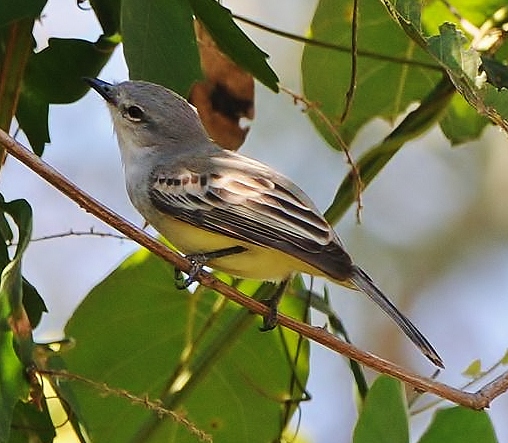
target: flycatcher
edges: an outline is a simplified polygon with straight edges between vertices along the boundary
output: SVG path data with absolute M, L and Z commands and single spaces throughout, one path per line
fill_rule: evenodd
M 387 298 L 364 271 L 353 263 L 337 235 L 312 202 L 292 181 L 268 166 L 247 157 L 221 148 L 210 139 L 195 110 L 184 98 L 161 86 L 141 81 L 127 81 L 115 85 L 97 79 L 86 80 L 107 102 L 119 143 L 123 163 L 128 194 L 135 207 L 152 226 L 184 254 L 205 257 L 208 266 L 242 278 L 276 281 L 287 281 L 296 272 L 325 277 L 339 284 L 362 291 L 381 307 L 436 366 L 443 367 L 442 360 L 424 336 Z

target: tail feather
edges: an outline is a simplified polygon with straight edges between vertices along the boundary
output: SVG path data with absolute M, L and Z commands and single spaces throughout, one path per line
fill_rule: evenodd
M 438 367 L 444 368 L 443 361 L 429 342 L 410 320 L 399 311 L 396 307 L 381 291 L 370 278 L 361 268 L 354 266 L 352 275 L 349 281 L 358 289 L 370 297 L 401 329 L 412 342 L 421 350 L 424 355 Z

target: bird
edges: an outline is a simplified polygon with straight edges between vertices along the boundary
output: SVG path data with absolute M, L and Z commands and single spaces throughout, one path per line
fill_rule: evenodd
M 365 271 L 354 263 L 337 234 L 307 195 L 291 180 L 269 166 L 249 157 L 222 148 L 209 137 L 194 107 L 177 93 L 160 85 L 144 81 L 126 81 L 114 84 L 95 78 L 86 78 L 86 82 L 104 98 L 109 109 L 117 137 L 124 169 L 127 193 L 133 205 L 148 222 L 183 254 L 194 259 L 196 263 L 242 278 L 279 282 L 282 289 L 296 272 L 323 277 L 335 283 L 364 293 L 383 310 L 434 365 L 444 369 L 443 360 L 422 333 L 383 293 Z M 272 314 L 265 322 L 266 329 L 273 327 L 277 304 L 283 290 L 273 297 Z

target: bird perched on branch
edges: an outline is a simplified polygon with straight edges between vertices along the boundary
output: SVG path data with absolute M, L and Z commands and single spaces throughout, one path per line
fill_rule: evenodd
M 194 108 L 181 96 L 161 86 L 141 81 L 128 81 L 117 84 L 110 84 L 98 79 L 87 79 L 88 83 L 107 101 L 118 140 L 125 171 L 126 187 L 132 203 L 149 223 L 183 253 L 191 257 L 199 266 L 206 265 L 238 277 L 285 282 L 296 272 L 325 277 L 333 282 L 364 292 L 388 314 L 430 361 L 443 368 L 442 360 L 429 342 L 408 318 L 404 316 L 382 292 L 362 269 L 353 263 L 335 232 L 305 193 L 289 179 L 268 166 L 252 159 L 219 147 L 208 136 Z M 283 283 L 271 303 L 271 314 L 265 318 L 265 330 L 275 326 L 277 305 L 284 288 Z

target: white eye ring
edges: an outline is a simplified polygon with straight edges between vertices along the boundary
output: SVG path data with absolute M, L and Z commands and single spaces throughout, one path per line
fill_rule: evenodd
M 142 108 L 136 105 L 131 105 L 125 109 L 124 116 L 130 120 L 136 122 L 138 122 L 142 120 L 144 116 L 144 112 Z

